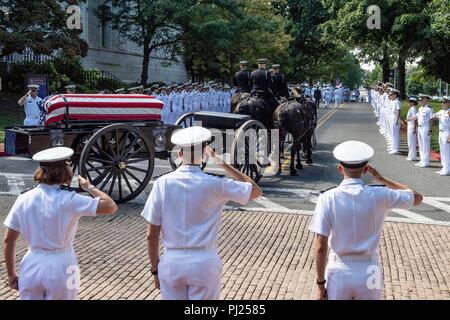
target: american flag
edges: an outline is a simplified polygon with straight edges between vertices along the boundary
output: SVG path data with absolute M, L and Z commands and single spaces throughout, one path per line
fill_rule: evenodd
M 336 79 L 335 86 L 337 86 L 341 85 L 341 82 L 339 77 Z

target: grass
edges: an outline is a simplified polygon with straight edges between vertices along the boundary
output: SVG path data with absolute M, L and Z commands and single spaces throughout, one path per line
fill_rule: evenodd
M 433 126 L 433 130 L 431 138 L 431 149 L 435 151 L 439 152 L 439 125 L 437 121 L 434 121 Z M 402 101 L 401 112 L 401 119 L 406 119 L 406 116 L 409 109 L 408 102 L 406 101 Z M 433 101 L 428 104 L 434 109 L 434 112 L 437 112 L 442 109 L 442 102 Z M 420 105 L 417 105 L 417 110 L 419 109 Z
M 10 126 L 19 125 L 23 124 L 24 114 L 23 108 L 18 106 L 17 101 L 20 97 L 14 94 L 5 94 L 1 93 L 0 96 L 0 143 L 4 143 L 4 128 Z

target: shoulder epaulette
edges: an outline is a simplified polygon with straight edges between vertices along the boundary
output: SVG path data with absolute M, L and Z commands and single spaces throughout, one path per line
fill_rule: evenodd
M 320 194 L 322 194 L 339 186 L 337 185 L 332 187 L 331 187 L 327 189 L 323 190 L 320 191 Z
M 374 187 L 386 187 L 386 185 L 382 184 L 370 184 L 367 186 Z
M 20 194 L 23 194 L 37 187 L 37 185 L 34 186 L 29 188 L 21 192 Z
M 67 186 L 63 186 L 63 185 L 58 189 L 72 192 L 81 192 L 82 190 L 78 188 L 74 188 Z

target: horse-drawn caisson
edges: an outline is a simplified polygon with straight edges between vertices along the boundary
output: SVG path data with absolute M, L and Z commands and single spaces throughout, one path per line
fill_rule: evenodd
M 228 145 L 234 157 L 233 162 L 236 168 L 257 180 L 261 178 L 263 169 L 267 162 L 267 141 L 262 140 L 268 135 L 263 135 L 265 128 L 258 120 L 252 120 L 250 116 L 215 112 L 187 113 L 180 118 L 175 125 L 168 125 L 161 122 L 161 114 L 163 103 L 151 96 L 135 94 L 131 95 L 99 95 L 69 94 L 52 96 L 43 103 L 43 115 L 40 126 L 19 126 L 6 128 L 5 151 L 10 154 L 31 157 L 38 152 L 51 147 L 62 146 L 70 147 L 75 151 L 72 161 L 72 168 L 89 179 L 91 183 L 107 193 L 118 202 L 126 202 L 138 196 L 146 187 L 152 176 L 156 158 L 169 160 L 174 169 L 178 166 L 173 146 L 170 141 L 171 135 L 176 129 L 190 125 L 197 121 L 201 121 L 202 125 L 217 130 L 215 145 L 218 148 L 220 139 L 224 150 Z

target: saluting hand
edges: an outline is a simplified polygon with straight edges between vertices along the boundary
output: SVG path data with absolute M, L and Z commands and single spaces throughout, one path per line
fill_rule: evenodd
M 78 180 L 80 188 L 84 190 L 84 191 L 88 191 L 88 189 L 91 185 L 91 184 L 88 180 L 84 178 L 80 175 L 78 176 Z
M 8 279 L 8 284 L 10 288 L 14 290 L 18 290 L 18 276 L 16 275 L 12 275 L 14 276 L 9 276 Z
M 369 165 L 367 165 L 367 166 L 369 172 L 374 178 L 375 179 L 379 181 L 381 181 L 383 178 L 379 172 L 373 167 Z

